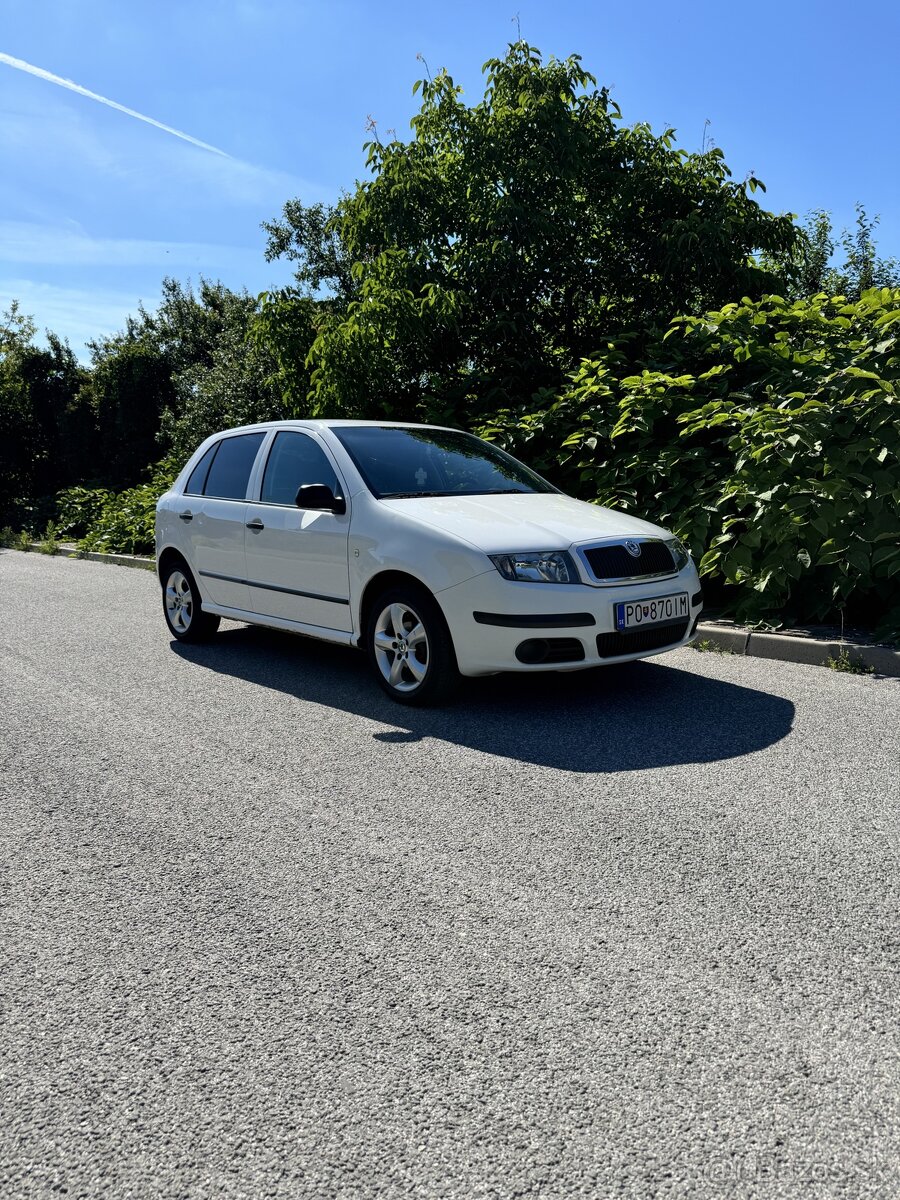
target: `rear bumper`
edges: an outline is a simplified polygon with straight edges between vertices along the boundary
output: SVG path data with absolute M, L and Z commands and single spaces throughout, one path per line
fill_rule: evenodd
M 692 562 L 680 573 L 658 581 L 616 586 L 594 587 L 585 584 L 552 585 L 509 582 L 493 570 L 437 594 L 451 633 L 461 674 L 472 676 L 511 672 L 575 670 L 635 660 L 678 648 L 692 641 L 702 608 L 702 595 L 696 569 Z M 650 600 L 686 591 L 690 610 L 687 617 L 663 626 L 648 626 L 633 636 L 616 630 L 614 604 L 624 601 Z

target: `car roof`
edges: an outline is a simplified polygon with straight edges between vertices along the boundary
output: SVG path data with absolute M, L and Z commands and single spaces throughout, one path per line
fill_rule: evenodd
M 461 431 L 452 427 L 424 423 L 404 422 L 380 420 L 327 419 L 298 418 L 285 420 L 260 422 L 221 430 L 214 436 L 239 432 L 278 429 L 302 428 L 320 430 L 349 427 L 392 428 L 430 429 L 459 432 Z

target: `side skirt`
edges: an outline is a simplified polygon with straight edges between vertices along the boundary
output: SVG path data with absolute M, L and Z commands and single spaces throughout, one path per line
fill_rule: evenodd
M 358 641 L 356 633 L 297 622 L 274 616 L 266 616 L 209 602 L 202 602 L 203 611 L 219 615 L 224 618 L 259 626 L 273 628 L 314 638 L 332 643 L 356 646 Z

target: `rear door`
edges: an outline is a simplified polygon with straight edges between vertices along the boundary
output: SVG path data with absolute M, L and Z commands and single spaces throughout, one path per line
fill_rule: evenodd
M 299 487 L 308 484 L 327 484 L 336 495 L 346 496 L 346 490 L 327 451 L 311 434 L 281 429 L 270 444 L 259 491 L 259 499 L 248 504 L 245 535 L 246 563 L 253 612 L 266 616 L 272 616 L 321 627 L 345 631 L 352 631 L 348 568 L 349 510 L 343 514 L 297 508 L 295 498 Z
M 255 461 L 265 435 L 264 431 L 222 437 L 192 472 L 177 512 L 186 523 L 190 540 L 192 565 L 198 576 L 198 583 L 204 596 L 216 604 L 246 611 L 251 607 L 249 590 L 246 580 L 244 541 L 248 486 Z

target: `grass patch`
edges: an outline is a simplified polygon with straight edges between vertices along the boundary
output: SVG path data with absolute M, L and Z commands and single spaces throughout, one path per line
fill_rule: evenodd
M 705 639 L 691 643 L 691 648 L 700 652 L 706 652 L 724 655 L 734 655 L 734 651 L 731 648 L 723 646 L 711 639 Z
M 870 675 L 874 673 L 874 667 L 866 665 L 852 659 L 849 652 L 846 648 L 842 648 L 836 658 L 829 657 L 825 664 L 828 668 L 838 672 L 859 675 Z

